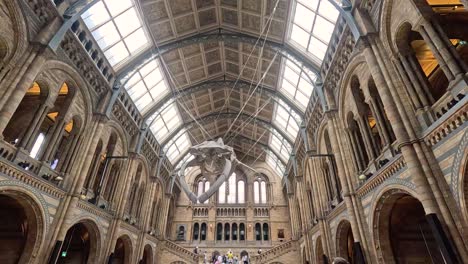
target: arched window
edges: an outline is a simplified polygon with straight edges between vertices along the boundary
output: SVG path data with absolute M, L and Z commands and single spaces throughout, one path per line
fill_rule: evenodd
M 229 223 L 225 223 L 224 230 L 224 239 L 225 241 L 229 241 L 230 239 L 230 227 Z
M 219 241 L 223 240 L 222 239 L 223 233 L 223 226 L 220 222 L 219 224 L 218 222 L 216 230 L 217 234 L 216 240 Z
M 239 204 L 245 203 L 245 182 L 243 180 L 239 180 L 237 184 L 238 198 L 238 203 L 241 203 Z
M 263 239 L 264 241 L 268 241 L 269 239 L 269 228 L 267 223 L 264 223 L 263 226 Z
M 228 183 L 229 183 L 227 187 L 229 188 L 227 194 L 227 203 L 231 204 L 236 203 L 236 193 L 237 195 L 236 186 L 236 175 L 234 172 L 229 178 Z
M 198 240 L 199 238 L 199 224 L 197 223 L 194 224 L 193 235 L 193 240 Z
M 206 240 L 206 235 L 207 227 L 206 223 L 202 223 L 201 226 L 200 238 L 202 242 L 203 241 Z
M 233 241 L 237 241 L 238 239 L 238 230 L 237 225 L 235 222 L 232 226 L 232 239 Z
M 203 193 L 207 192 L 210 187 L 210 182 L 204 177 L 200 177 L 197 184 L 195 185 L 196 189 L 197 196 L 200 197 Z M 205 201 L 204 204 L 207 204 L 209 200 L 209 199 Z M 197 203 L 199 203 L 198 201 Z
M 254 182 L 254 203 L 259 204 L 263 204 L 267 203 L 267 187 L 265 179 L 262 177 L 258 177 Z
M 220 187 L 218 191 L 218 203 L 220 203 L 221 204 L 226 202 L 226 183 L 223 183 Z
M 266 203 L 267 201 L 266 189 L 266 185 L 265 181 L 262 181 L 260 184 L 260 189 L 261 199 L 261 203 Z
M 235 172 L 229 177 L 228 181 L 223 183 L 220 187 L 218 191 L 218 203 L 222 204 L 225 203 L 231 204 L 240 203 L 245 203 L 245 181 L 238 178 L 240 178 Z
M 257 241 L 261 241 L 261 225 L 258 223 L 256 223 L 255 226 L 255 236 Z
M 239 239 L 242 241 L 246 240 L 245 239 L 245 227 L 244 223 L 241 223 L 239 226 Z
M 255 181 L 254 184 L 254 203 L 260 203 L 260 185 L 258 181 Z

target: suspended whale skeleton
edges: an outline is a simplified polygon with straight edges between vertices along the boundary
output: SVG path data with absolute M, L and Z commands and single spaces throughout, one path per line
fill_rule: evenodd
M 221 137 L 216 141 L 206 141 L 198 145 L 190 147 L 189 151 L 194 157 L 194 159 L 185 162 L 181 167 L 178 174 L 180 184 L 183 190 L 187 195 L 190 200 L 194 203 L 198 202 L 203 203 L 213 195 L 225 181 L 229 192 L 228 180 L 234 171 L 238 166 L 242 166 L 256 173 L 254 169 L 243 163 L 238 160 L 232 147 L 225 145 Z M 185 180 L 185 169 L 191 167 L 195 167 L 197 166 L 200 168 L 202 175 L 212 183 L 209 189 L 204 192 L 200 196 L 196 196 L 190 189 Z

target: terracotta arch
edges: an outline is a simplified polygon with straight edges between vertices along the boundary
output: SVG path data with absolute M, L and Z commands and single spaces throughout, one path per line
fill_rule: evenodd
M 418 197 L 414 192 L 403 186 L 390 186 L 382 189 L 374 198 L 374 206 L 372 206 L 372 218 L 370 226 L 372 226 L 372 237 L 376 251 L 375 253 L 380 262 L 392 264 L 404 261 L 414 261 L 415 254 L 407 257 L 401 248 L 409 248 L 409 244 L 414 249 L 413 252 L 429 251 L 433 254 L 421 253 L 420 260 L 425 263 L 429 261 L 428 256 L 436 263 L 440 263 L 441 257 L 438 249 L 430 229 L 425 219 L 425 214 L 424 209 Z M 418 237 L 411 240 L 411 243 L 399 240 L 399 235 L 398 230 L 405 230 L 405 236 L 411 236 L 410 232 L 414 232 Z M 408 218 L 414 218 L 413 215 L 419 216 L 419 221 L 406 222 Z M 411 227 L 415 226 L 414 230 L 407 231 L 407 227 Z M 401 222 L 395 224 L 394 218 Z M 410 209 L 401 206 L 407 204 Z M 399 244 L 394 244 L 396 240 Z
M 144 248 L 143 254 L 141 262 L 141 264 L 152 264 L 154 263 L 154 259 L 153 255 L 154 255 L 152 246 L 148 244 L 146 244 Z
M 17 209 L 23 210 L 25 218 L 26 218 L 27 232 L 23 248 L 17 263 L 23 264 L 30 263 L 34 263 L 43 242 L 47 225 L 46 221 L 45 206 L 43 199 L 40 199 L 37 195 L 22 187 L 18 186 L 0 186 L 0 194 L 1 200 L 4 200 L 8 202 L 14 202 L 16 206 L 21 207 Z
M 115 246 L 113 252 L 113 262 L 111 263 L 120 264 L 130 264 L 132 263 L 133 255 L 133 248 L 131 238 L 127 235 L 121 235 L 116 241 Z
M 102 233 L 95 219 L 89 218 L 83 218 L 69 225 L 68 230 L 72 228 L 74 226 L 80 224 L 84 226 L 88 231 L 90 238 L 89 237 L 90 244 L 90 248 L 88 258 L 88 263 L 96 263 L 99 261 L 100 257 L 100 253 L 102 248 L 102 244 L 101 235 Z
M 315 256 L 316 260 L 315 260 L 317 264 L 326 264 L 327 262 L 325 261 L 326 257 L 325 252 L 323 248 L 321 236 L 317 237 L 315 245 Z
M 347 259 L 350 263 L 354 263 L 353 258 L 354 258 L 353 245 L 354 241 L 350 222 L 347 220 L 342 220 L 339 224 L 337 228 L 336 237 L 336 248 L 337 256 Z

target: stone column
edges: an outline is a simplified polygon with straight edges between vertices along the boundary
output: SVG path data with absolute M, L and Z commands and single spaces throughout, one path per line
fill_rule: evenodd
M 354 242 L 359 242 L 365 248 L 364 253 L 369 263 L 375 258 L 373 255 L 373 249 L 369 248 L 367 240 L 368 235 L 366 222 L 362 220 L 366 217 L 361 214 L 359 208 L 360 201 L 356 196 L 354 190 L 354 181 L 350 176 L 354 175 L 348 164 L 352 164 L 349 155 L 351 153 L 344 153 L 344 149 L 347 149 L 345 145 L 341 140 L 345 138 L 339 136 L 341 131 L 337 117 L 337 111 L 334 109 L 326 112 L 328 129 L 331 143 L 337 167 L 337 173 L 342 187 L 343 197 L 347 210 L 349 218 L 348 219 L 350 223 L 353 234 Z
M 82 155 L 75 155 L 81 159 L 77 162 L 75 161 L 70 173 L 71 175 L 75 175 L 75 179 L 73 184 L 73 188 L 75 193 L 81 193 L 84 184 L 89 171 L 94 168 L 90 168 L 91 164 L 93 160 L 94 154 L 102 133 L 104 126 L 108 119 L 104 116 L 98 114 L 94 116 L 91 130 L 89 143 L 86 147 L 79 150 L 78 153 L 82 152 Z
M 449 82 L 453 81 L 455 79 L 455 75 L 453 71 L 454 66 L 452 62 L 450 66 L 449 63 L 446 59 L 448 59 L 449 53 L 446 47 L 444 46 L 439 38 L 434 32 L 431 25 L 429 23 L 425 23 L 421 25 L 418 31 L 421 35 L 426 43 L 429 47 L 437 60 L 441 69 L 442 69 L 446 76 Z
M 42 160 L 46 162 L 50 162 L 58 145 L 63 134 L 64 129 L 66 124 L 65 121 L 64 117 L 61 117 L 59 113 L 59 115 L 56 119 L 54 125 L 52 129 L 52 133 L 46 138 L 46 147 L 42 155 Z
M 69 138 L 69 144 L 67 144 L 67 145 L 65 153 L 65 157 L 59 161 L 59 165 L 58 168 L 61 172 L 68 173 L 70 168 L 73 163 L 73 161 L 77 154 L 79 147 L 78 147 L 80 142 L 81 143 L 83 139 L 83 138 L 76 130 L 72 130 L 71 134 Z
M 33 145 L 36 138 L 41 125 L 49 110 L 51 106 L 46 103 L 43 103 L 39 109 L 36 112 L 32 120 L 18 146 L 19 148 L 28 150 L 29 151 L 28 147 Z
M 414 126 L 413 118 L 405 110 L 396 89 L 391 89 L 386 85 L 394 85 L 397 80 L 392 79 L 390 76 L 391 69 L 386 68 L 383 57 L 381 43 L 372 36 L 367 39 L 370 43 L 364 49 L 364 55 L 368 64 L 377 86 L 385 108 L 395 132 L 403 156 L 406 162 L 409 172 L 413 177 L 416 188 L 416 192 L 420 194 L 420 200 L 425 210 L 426 214 L 434 213 L 440 216 L 446 224 L 454 242 L 462 259 L 468 258 L 468 255 L 463 240 L 446 202 L 443 194 L 431 169 L 431 167 L 425 155 L 424 144 L 420 145 L 419 141 L 409 142 L 417 137 Z
M 376 156 L 376 152 L 375 150 L 376 148 L 373 139 L 370 134 L 368 122 L 367 120 L 364 120 L 362 116 L 359 116 L 357 122 L 358 120 L 358 129 L 360 129 L 362 137 L 363 137 L 364 143 L 369 160 L 375 160 Z M 366 166 L 368 165 L 367 163 Z
M 292 238 L 296 238 L 297 230 L 297 219 L 295 210 L 294 199 L 294 194 L 290 193 L 288 193 L 288 205 L 290 216 L 291 222 L 290 220 L 291 228 L 291 232 Z
M 424 106 L 431 106 L 435 101 L 430 90 L 431 85 L 429 82 L 427 77 L 423 71 L 419 62 L 414 54 L 410 54 L 404 58 L 403 62 L 411 73 L 417 78 L 414 80 L 415 84 L 419 83 L 418 90 L 419 97 Z
M 376 120 L 376 124 L 384 142 L 383 148 L 391 144 L 390 136 L 389 135 L 385 125 L 386 124 L 386 120 L 382 114 L 379 110 L 376 100 L 371 96 L 370 95 L 369 101 L 370 101 L 369 105 L 374 117 Z

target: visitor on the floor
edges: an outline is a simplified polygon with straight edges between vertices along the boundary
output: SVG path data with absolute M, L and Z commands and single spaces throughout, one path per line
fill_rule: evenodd
M 242 258 L 242 262 L 244 262 L 241 264 L 248 264 L 249 262 L 248 255 L 244 255 Z
M 233 264 L 238 264 L 238 257 L 236 256 L 234 256 L 233 260 Z
M 198 255 L 198 246 L 195 247 L 193 252 Z
M 229 249 L 228 253 L 227 254 L 227 263 L 232 264 L 233 258 L 233 254 L 231 250 Z

